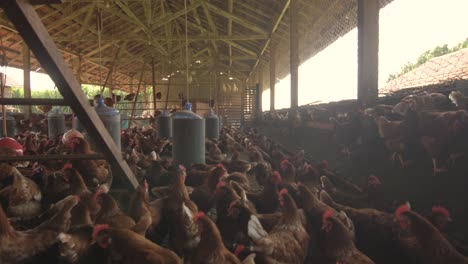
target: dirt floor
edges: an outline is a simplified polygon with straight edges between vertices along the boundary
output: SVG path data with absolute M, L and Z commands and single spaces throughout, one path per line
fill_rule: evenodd
M 404 169 L 398 164 L 392 164 L 391 155 L 378 139 L 371 142 L 367 142 L 352 148 L 352 153 L 349 157 L 340 153 L 340 149 L 330 132 L 308 128 L 297 128 L 293 130 L 285 128 L 260 127 L 260 131 L 291 151 L 304 149 L 309 160 L 328 160 L 332 170 L 362 186 L 368 176 L 372 174 L 379 176 L 383 184 L 386 198 L 395 205 L 408 201 L 411 203 L 413 209 L 426 215 L 429 214 L 433 205 L 440 205 L 449 209 L 453 220 L 450 233 L 468 242 L 468 203 L 468 157 L 461 158 L 453 165 L 449 165 L 449 172 L 434 176 L 432 169 L 432 162 L 429 156 L 417 146 L 411 146 L 412 152 L 407 154 L 407 158 L 412 162 Z

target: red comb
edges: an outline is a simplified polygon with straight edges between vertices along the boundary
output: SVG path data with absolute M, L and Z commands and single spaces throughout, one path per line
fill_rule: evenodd
M 76 195 L 75 194 L 75 198 L 77 202 L 80 202 L 80 196 Z
M 234 254 L 237 256 L 242 252 L 245 250 L 245 246 L 241 244 L 240 244 L 238 245 L 237 245 L 235 249 Z
M 282 162 L 281 160 L 281 164 L 280 162 L 281 166 L 284 166 L 288 163 L 290 162 L 286 159 L 285 158 Z
M 229 206 L 229 210 L 230 209 L 235 205 L 237 201 L 235 200 L 231 202 Z
M 334 216 L 334 212 L 331 210 L 327 210 L 323 213 L 322 218 L 322 222 L 325 223 L 329 218 Z
M 219 163 L 215 166 L 218 168 L 225 169 L 224 165 L 221 163 Z
M 199 218 L 201 218 L 205 217 L 205 213 L 202 211 L 198 212 L 194 217 L 194 221 L 198 221 Z
M 378 184 L 381 184 L 381 182 L 379 178 L 380 177 L 378 177 L 374 175 L 370 175 L 372 176 L 369 176 L 368 181 Z
M 329 165 L 329 164 L 327 160 L 324 160 L 322 161 L 318 164 L 318 167 L 321 169 L 328 169 Z
M 109 228 L 109 225 L 107 224 L 97 224 L 99 225 L 95 225 L 93 229 L 92 236 L 94 239 L 98 236 L 100 232 Z
M 96 202 L 96 200 L 101 194 L 105 193 L 105 190 L 101 188 L 99 188 L 93 196 L 93 198 Z
M 405 203 L 407 204 L 404 204 L 398 207 L 395 212 L 395 217 L 398 218 L 404 213 L 410 211 L 411 208 L 410 207 L 409 203 Z
M 216 189 L 218 189 L 222 187 L 226 186 L 226 182 L 224 181 L 219 181 L 219 182 L 216 187 Z
M 450 218 L 450 212 L 445 208 L 441 206 L 433 206 L 432 209 L 432 214 L 440 214 L 445 217 L 448 218 Z
M 281 176 L 279 172 L 278 171 L 274 171 L 273 174 L 273 178 L 276 180 L 274 181 L 278 180 L 281 180 Z
M 71 163 L 67 163 L 66 164 L 65 163 L 63 167 L 64 171 L 66 169 L 71 169 L 72 168 L 72 164 Z
M 285 188 L 281 189 L 281 191 L 279 193 L 280 196 L 287 194 L 288 194 L 288 190 Z
M 186 170 L 185 166 L 180 164 L 178 167 L 179 167 L 179 170 L 186 171 Z

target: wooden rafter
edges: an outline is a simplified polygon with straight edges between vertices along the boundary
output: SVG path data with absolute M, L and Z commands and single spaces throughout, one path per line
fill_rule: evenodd
M 123 159 L 120 151 L 105 128 L 103 123 L 95 111 L 89 107 L 89 103 L 79 84 L 66 64 L 36 12 L 28 0 L 8 0 L 2 7 L 9 18 L 16 26 L 17 29 L 38 59 L 54 81 L 64 98 L 69 104 L 73 110 L 80 119 L 87 132 L 95 139 L 103 152 L 113 167 L 113 171 L 118 177 L 126 182 L 130 187 L 135 188 L 139 185 L 133 173 L 127 164 Z
M 204 2 L 210 10 L 226 18 L 231 19 L 235 22 L 255 32 L 262 34 L 267 34 L 267 31 L 248 21 L 238 16 L 228 12 L 210 3 L 205 0 L 199 0 Z
M 203 10 L 208 22 L 208 24 L 212 32 L 217 35 L 218 33 L 217 29 L 212 16 L 209 10 L 208 9 L 206 2 L 202 1 L 202 6 Z M 218 46 L 217 46 L 215 41 L 211 40 L 212 45 L 217 55 L 218 51 Z
M 286 0 L 286 2 L 284 6 L 283 7 L 282 11 L 276 20 L 276 21 L 272 29 L 270 34 L 270 38 L 266 41 L 259 55 L 257 60 L 252 68 L 252 70 L 248 78 L 249 80 L 259 63 L 261 58 L 266 50 L 271 41 L 272 36 L 276 31 L 284 16 L 290 4 L 291 0 Z
M 228 18 L 228 36 L 232 36 L 232 18 Z M 232 14 L 233 12 L 234 0 L 228 0 L 228 12 Z M 232 47 L 229 43 L 228 50 L 228 54 L 229 58 L 233 57 L 232 56 Z M 229 63 L 229 67 L 230 66 L 232 65 L 232 61 L 230 58 Z
M 86 16 L 83 22 L 83 24 L 81 24 L 81 28 L 79 32 L 78 31 L 77 36 L 80 40 L 81 39 L 86 31 L 90 25 L 90 22 L 93 17 L 94 13 L 94 8 L 95 8 L 94 4 L 91 4 L 91 6 L 87 12 Z

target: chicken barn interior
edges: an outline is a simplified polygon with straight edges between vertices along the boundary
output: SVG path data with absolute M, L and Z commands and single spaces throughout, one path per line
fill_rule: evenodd
M 389 83 L 393 90 L 383 95 L 379 88 L 379 13 L 393 0 L 1 0 L 0 5 L 1 126 L 0 133 L 0 263 L 308 263 L 341 264 L 394 263 L 449 264 L 468 263 L 468 207 L 463 204 L 468 198 L 468 44 L 452 53 L 435 58 Z M 300 104 L 299 66 L 355 28 L 357 32 L 357 82 L 356 99 L 327 103 Z M 54 97 L 38 98 L 31 94 L 32 72 L 48 73 L 58 91 Z M 290 75 L 290 108 L 275 110 L 275 84 Z M 16 97 L 8 71 L 10 67 L 24 70 L 21 95 Z M 439 67 L 438 72 L 412 82 L 409 77 L 433 64 Z M 96 87 L 96 94 L 85 93 L 85 85 Z M 261 99 L 267 89 L 268 100 Z

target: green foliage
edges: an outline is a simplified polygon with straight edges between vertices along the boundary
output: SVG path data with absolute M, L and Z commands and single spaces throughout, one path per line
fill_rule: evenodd
M 458 44 L 451 48 L 449 48 L 447 44 L 441 45 L 443 46 L 438 46 L 431 50 L 427 50 L 418 57 L 416 63 L 407 62 L 406 64 L 401 67 L 401 71 L 398 73 L 394 73 L 389 75 L 387 81 L 388 82 L 399 77 L 404 74 L 411 71 L 419 66 L 424 64 L 431 59 L 437 57 L 445 55 L 468 47 L 468 37 L 465 41 Z

